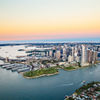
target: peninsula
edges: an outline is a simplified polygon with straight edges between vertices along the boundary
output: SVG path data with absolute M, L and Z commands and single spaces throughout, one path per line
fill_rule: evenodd
M 26 72 L 22 75 L 26 78 L 36 78 L 45 76 L 49 76 L 53 75 L 58 74 L 58 69 L 52 67 L 50 68 L 43 68 L 38 70 Z

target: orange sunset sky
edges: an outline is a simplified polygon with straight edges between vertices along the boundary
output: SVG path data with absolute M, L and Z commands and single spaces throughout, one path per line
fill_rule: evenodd
M 0 0 L 0 41 L 17 40 L 29 40 L 52 39 L 79 38 L 95 38 L 100 37 L 100 0 Z

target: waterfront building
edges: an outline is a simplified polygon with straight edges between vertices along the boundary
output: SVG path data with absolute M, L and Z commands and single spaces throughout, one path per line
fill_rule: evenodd
M 85 66 L 89 65 L 87 61 L 87 50 L 85 45 L 82 45 L 82 49 L 81 60 L 81 66 Z
M 97 55 L 98 57 L 97 52 L 97 51 L 92 50 L 88 50 L 87 53 L 88 63 L 92 63 L 93 65 L 97 60 Z
M 95 63 L 97 60 L 97 51 L 93 51 L 93 58 L 92 56 L 93 60 L 92 58 L 92 63 Z
M 87 57 L 88 63 L 92 63 L 92 50 L 87 50 Z

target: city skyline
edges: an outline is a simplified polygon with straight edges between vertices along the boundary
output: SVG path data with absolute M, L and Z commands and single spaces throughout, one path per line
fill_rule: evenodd
M 28 0 L 30 1 L 24 0 L 0 0 L 0 4 L 1 8 L 0 10 L 1 14 L 0 19 L 0 41 L 19 40 L 37 40 L 48 39 L 46 40 L 53 39 L 65 39 L 88 38 L 95 38 L 100 37 L 100 5 L 99 7 L 100 1 L 98 0 L 83 0 L 85 1 L 79 0 L 54 0 L 56 1 L 52 0 Z

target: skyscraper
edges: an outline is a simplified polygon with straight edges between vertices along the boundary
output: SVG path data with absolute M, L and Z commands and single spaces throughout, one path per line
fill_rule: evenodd
M 94 63 L 97 61 L 97 51 L 92 50 L 88 50 L 88 51 L 87 55 L 88 53 L 87 59 L 88 57 L 88 62 L 93 64 Z
M 92 63 L 92 57 L 93 53 L 92 55 L 92 50 L 87 50 L 87 57 L 88 63 Z
M 85 45 L 82 45 L 82 49 L 81 60 L 81 66 L 85 66 L 88 65 L 87 60 L 87 51 Z
M 74 61 L 74 47 L 72 47 L 72 61 Z
M 56 54 L 55 55 L 57 60 L 60 60 L 61 55 L 60 50 L 56 50 Z
M 53 55 L 53 51 L 51 49 L 49 52 L 49 56 L 52 57 Z
M 92 56 L 93 60 L 92 58 L 92 63 L 95 63 L 97 60 L 97 51 L 93 51 L 93 58 Z

